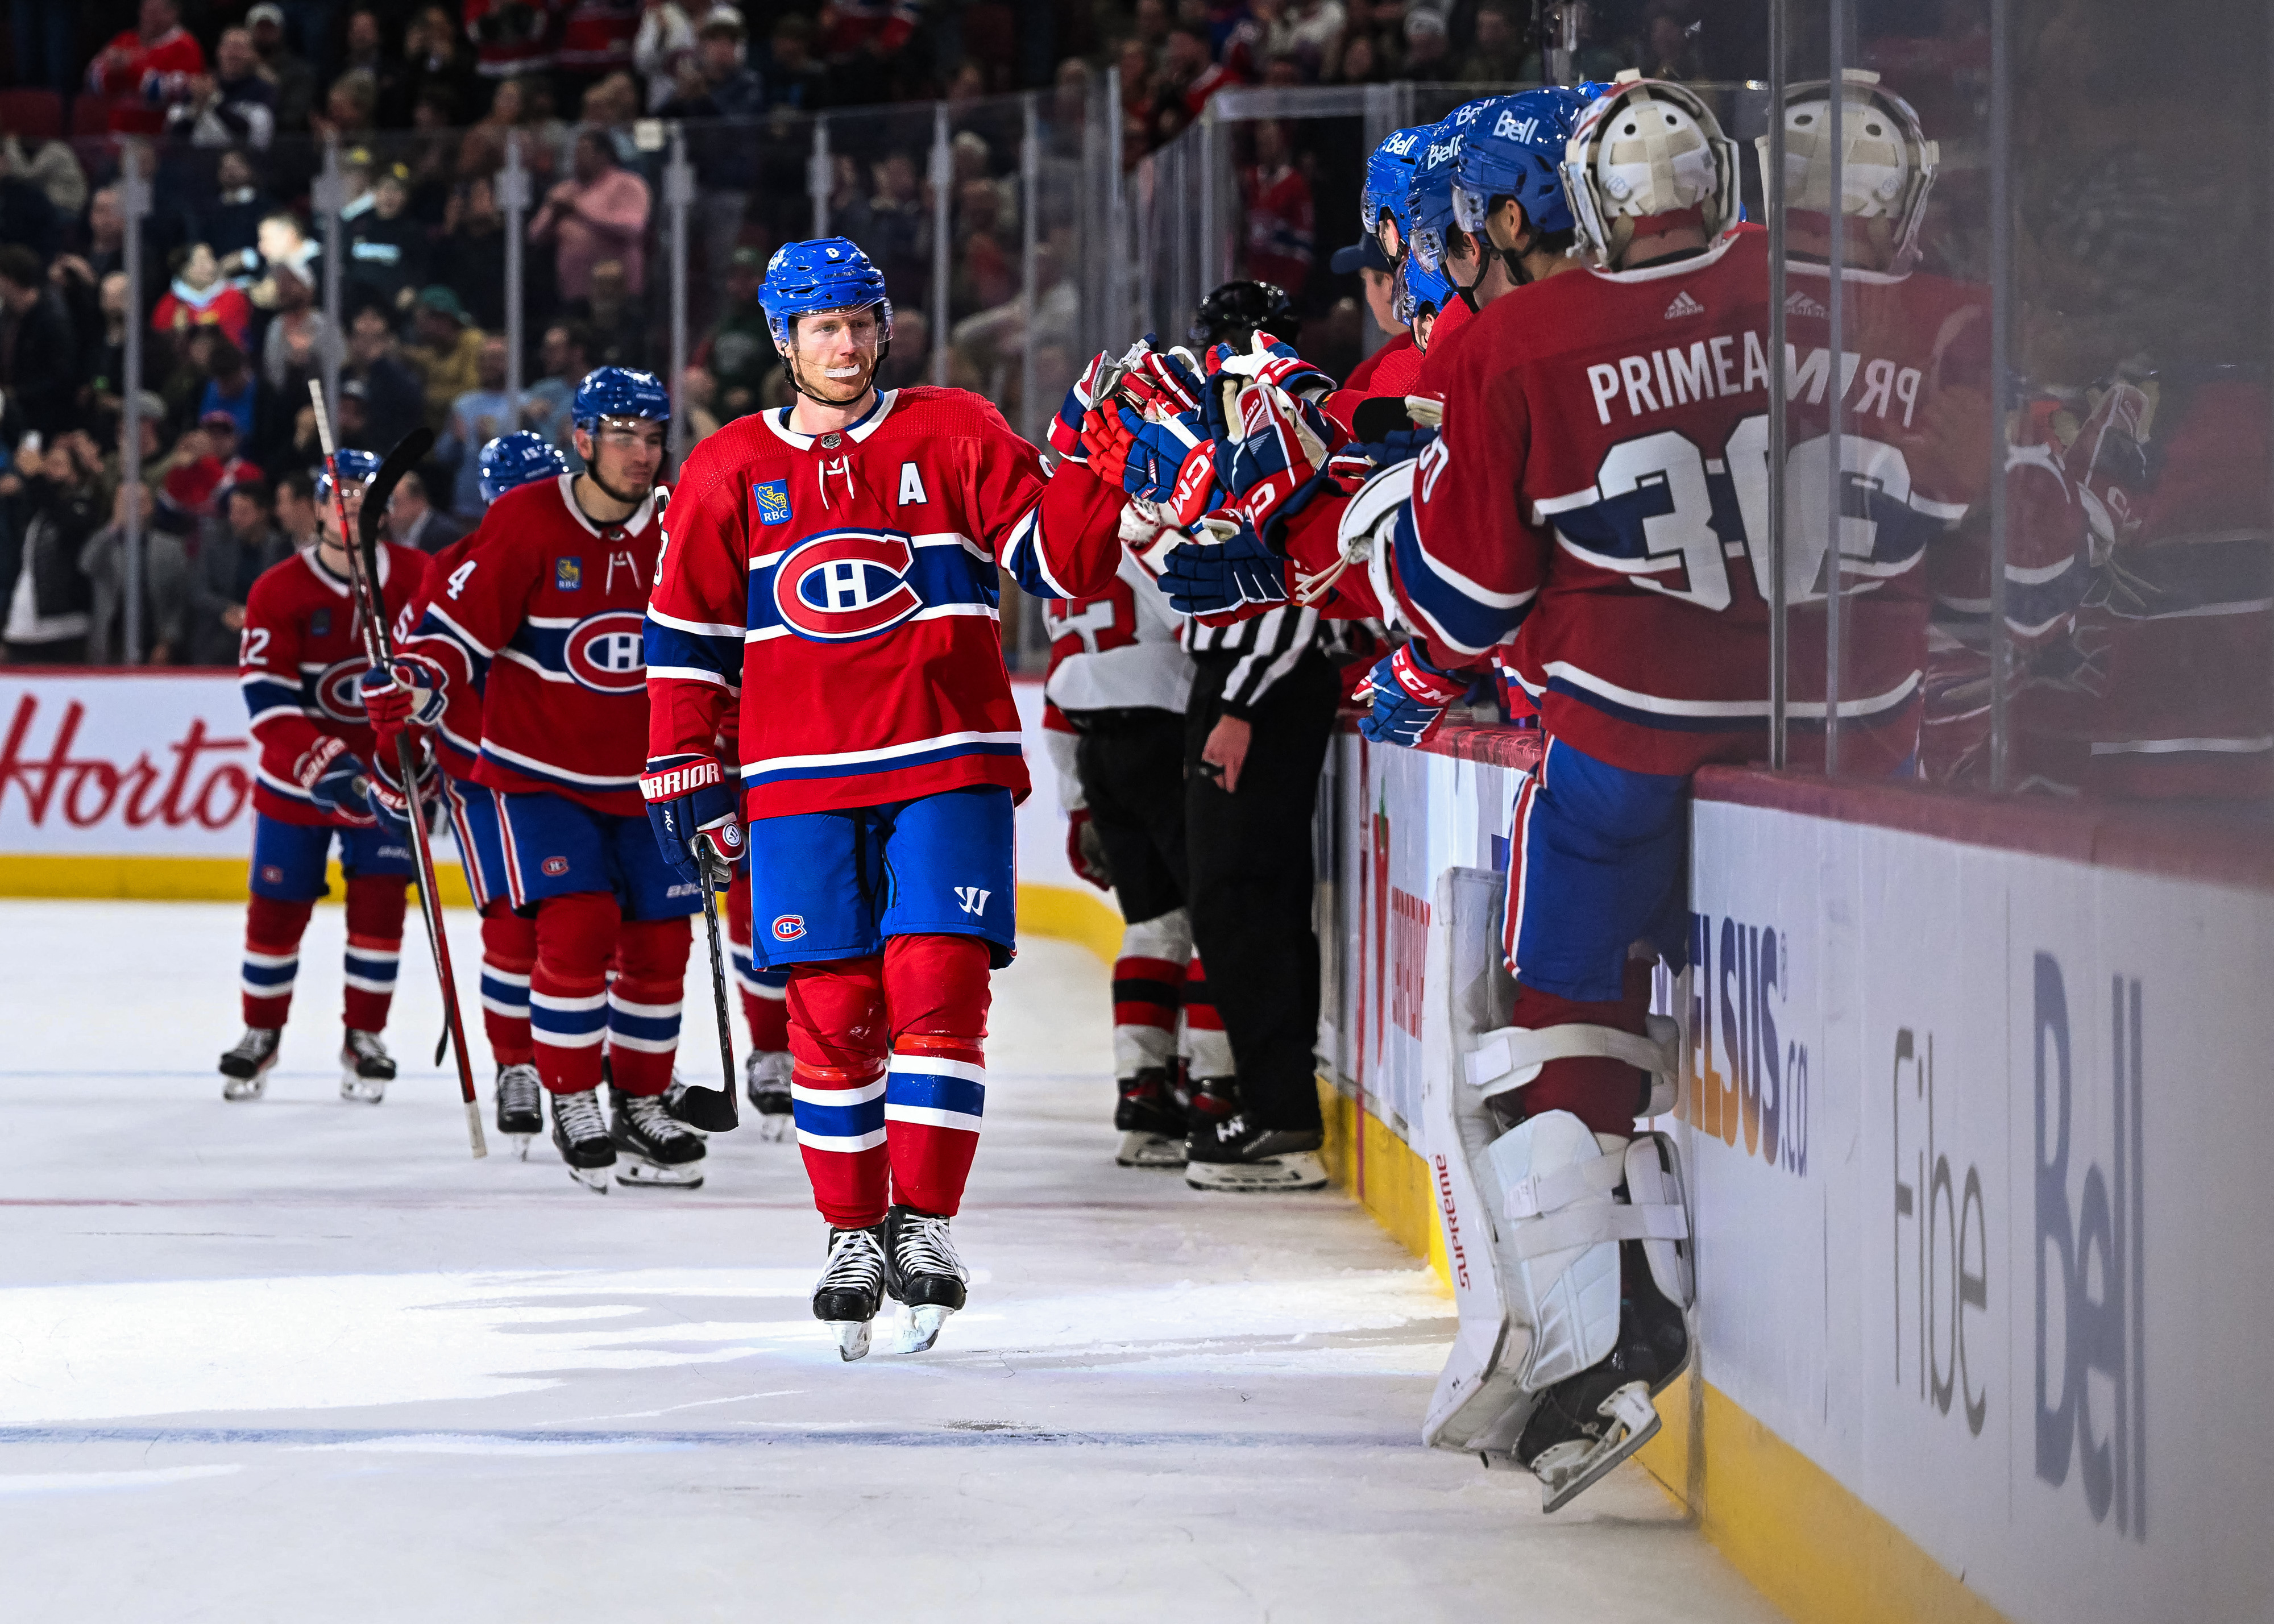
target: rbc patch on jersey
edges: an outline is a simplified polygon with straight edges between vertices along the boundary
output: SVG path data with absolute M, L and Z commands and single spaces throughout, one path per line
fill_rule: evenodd
M 318 609 L 311 616 L 309 626 L 309 634 L 312 637 L 318 638 L 328 636 L 331 628 L 331 612 L 328 609 Z
M 775 525 L 788 523 L 792 516 L 787 479 L 784 478 L 753 485 L 753 492 L 757 503 L 760 523 L 767 525 Z
M 556 589 L 565 592 L 581 590 L 581 557 L 560 557 L 555 560 L 554 583 Z

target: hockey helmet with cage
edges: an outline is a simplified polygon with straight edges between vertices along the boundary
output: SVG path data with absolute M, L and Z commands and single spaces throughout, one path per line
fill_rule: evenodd
M 1711 240 L 1739 220 L 1737 150 L 1698 94 L 1679 83 L 1645 79 L 1628 69 L 1582 114 L 1567 146 L 1562 174 L 1581 247 L 1593 264 L 1615 269 L 1638 229 L 1646 224 L 1655 232 L 1680 224 L 1695 225 Z
M 478 488 L 485 506 L 522 485 L 568 473 L 568 464 L 560 451 L 534 431 L 521 430 L 491 440 L 482 447 L 478 458 Z
M 1199 304 L 1188 336 L 1193 343 L 1207 347 L 1228 341 L 1243 346 L 1256 331 L 1269 331 L 1276 336 L 1292 337 L 1296 319 L 1293 304 L 1286 292 L 1276 283 L 1243 279 L 1224 282 L 1209 292 Z
M 356 486 L 366 486 L 380 470 L 381 459 L 378 455 L 366 450 L 340 447 L 334 454 L 333 462 L 343 479 Z M 333 491 L 330 471 L 319 473 L 314 488 L 315 500 L 320 503 L 329 503 Z
M 1514 199 L 1532 229 L 1549 234 L 1572 230 L 1575 222 L 1561 169 L 1570 135 L 1590 100 L 1583 91 L 1559 86 L 1488 100 L 1463 135 L 1450 191 L 1455 221 L 1463 229 L 1481 237 L 1495 198 Z
M 1368 157 L 1361 196 L 1361 230 L 1374 239 L 1386 259 L 1395 265 L 1405 253 L 1406 201 L 1413 164 L 1423 150 L 1434 126 L 1418 126 L 1395 131 L 1379 145 Z
M 1462 128 L 1456 124 L 1461 113 L 1483 105 L 1472 102 L 1434 128 L 1419 154 L 1411 174 L 1407 199 L 1407 214 L 1411 229 L 1411 258 L 1419 260 L 1425 270 L 1443 274 L 1446 231 L 1455 227 L 1452 201 L 1452 177 L 1464 139 Z
M 1394 274 L 1393 316 L 1410 327 L 1422 312 L 1442 313 L 1456 296 L 1455 285 L 1441 266 L 1434 267 L 1423 264 L 1417 252 L 1402 261 Z
M 833 237 L 784 244 L 770 259 L 758 297 L 775 342 L 786 351 L 793 345 L 797 320 L 805 315 L 877 308 L 880 344 L 890 344 L 893 316 L 883 274 L 856 244 L 843 237 Z
M 1909 102 L 1879 83 L 1878 73 L 1868 70 L 1845 69 L 1841 126 L 1841 214 L 1849 220 L 1884 221 L 1886 226 L 1871 235 L 1884 236 L 1882 270 L 1906 270 L 1917 255 L 1916 242 L 1939 160 L 1939 145 L 1928 138 Z M 1829 216 L 1831 209 L 1830 81 L 1818 80 L 1789 86 L 1785 101 L 1785 200 L 1788 209 Z M 1755 139 L 1766 196 L 1775 196 L 1769 170 L 1769 139 L 1765 135 Z
M 607 365 L 591 371 L 580 383 L 572 400 L 570 415 L 573 425 L 590 432 L 605 418 L 621 417 L 669 422 L 672 413 L 670 396 L 662 381 L 651 372 Z

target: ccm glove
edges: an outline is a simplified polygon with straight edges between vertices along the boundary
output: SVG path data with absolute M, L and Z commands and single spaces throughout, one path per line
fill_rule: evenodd
M 1171 548 L 1166 555 L 1159 583 L 1178 613 L 1199 615 L 1220 614 L 1250 605 L 1259 610 L 1286 601 L 1285 560 L 1265 546 L 1253 528 L 1224 515 L 1212 515 L 1193 531 L 1193 538 Z
M 737 817 L 736 795 L 717 760 L 689 753 L 650 758 L 640 779 L 652 829 L 665 860 L 684 878 L 699 884 L 740 861 L 746 852 L 743 833 Z
M 322 812 L 365 826 L 374 820 L 369 793 L 369 773 L 364 763 L 340 739 L 326 735 L 312 745 L 295 761 L 293 777 Z
M 1371 741 L 1412 748 L 1419 745 L 1435 728 L 1448 707 L 1468 693 L 1472 682 L 1469 674 L 1442 670 L 1430 662 L 1415 643 L 1409 642 L 1378 662 L 1352 697 L 1372 707 L 1370 714 L 1359 719 L 1359 732 Z
M 445 709 L 445 674 L 433 663 L 421 657 L 398 655 L 385 666 L 367 668 L 358 681 L 365 715 L 375 727 L 391 730 L 431 728 L 440 720 Z

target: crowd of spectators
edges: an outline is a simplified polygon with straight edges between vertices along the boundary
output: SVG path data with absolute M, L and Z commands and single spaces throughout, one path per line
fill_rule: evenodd
M 439 436 L 400 521 L 433 547 L 478 518 L 477 455 L 489 437 L 528 426 L 569 447 L 567 400 L 585 369 L 611 362 L 666 370 L 670 298 L 659 297 L 665 120 L 684 128 L 696 184 L 689 215 L 694 350 L 677 390 L 692 433 L 788 396 L 756 296 L 772 248 L 810 231 L 809 114 L 860 106 L 877 113 L 832 121 L 829 221 L 883 267 L 899 308 L 887 382 L 926 380 L 944 352 L 951 381 L 986 391 L 1017 418 L 1029 361 L 1040 400 L 1056 401 L 1080 365 L 1082 165 L 1108 73 L 1119 77 L 1127 163 L 1175 138 L 1216 90 L 1237 85 L 1537 76 L 1539 29 L 1564 42 L 1617 35 L 1619 55 L 1698 53 L 1674 0 L 1625 6 L 1601 30 L 1577 1 L 1536 18 L 1529 0 L 841 0 L 759 8 L 677 0 L 12 0 L 0 91 L 0 633 L 10 659 L 118 659 L 124 581 L 118 435 L 129 324 L 141 332 L 146 656 L 176 662 L 222 658 L 252 575 L 308 533 L 293 493 L 316 457 L 306 385 L 337 354 L 343 442 L 382 451 L 420 422 Z M 1319 146 L 1300 125 L 1264 124 L 1240 143 L 1249 268 L 1324 312 L 1344 290 L 1314 252 Z M 500 194 L 511 147 L 527 177 L 520 392 L 507 387 L 507 214 Z M 998 93 L 1043 90 L 1037 297 L 1022 282 L 1021 115 Z M 890 102 L 945 101 L 952 122 L 947 304 L 935 309 L 931 109 Z M 130 141 L 143 151 L 152 203 L 140 228 L 142 308 L 131 311 L 121 155 Z M 336 155 L 342 236 L 337 331 L 326 312 L 322 198 L 326 151 Z

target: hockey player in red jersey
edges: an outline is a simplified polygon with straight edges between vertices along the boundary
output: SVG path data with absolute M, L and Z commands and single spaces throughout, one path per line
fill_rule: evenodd
M 848 240 L 787 244 L 771 260 L 761 301 L 799 398 L 793 406 L 742 418 L 704 440 L 685 466 L 646 629 L 651 741 L 644 788 L 663 853 L 689 881 L 708 883 L 742 856 L 747 819 L 757 954 L 766 968 L 786 967 L 798 1139 L 830 1236 L 814 1313 L 836 1328 L 844 1357 L 861 1357 L 886 1291 L 909 1311 L 912 1348 L 927 1347 L 965 1297 L 965 1275 L 950 1237 L 981 1124 L 989 972 L 1013 951 L 1013 801 L 1028 785 L 997 625 L 998 565 L 1031 593 L 1060 598 L 1096 591 L 1113 575 L 1121 494 L 1074 467 L 1047 478 L 1038 456 L 984 401 L 958 390 L 874 387 L 892 329 L 883 278 Z M 714 744 L 727 705 L 738 703 L 739 786 L 729 786 Z
M 702 1183 L 703 1142 L 666 1110 L 697 888 L 664 866 L 646 830 L 638 787 L 648 718 L 639 627 L 662 545 L 660 470 L 670 403 L 661 383 L 645 372 L 604 366 L 583 380 L 570 407 L 584 473 L 534 481 L 502 494 L 486 513 L 479 542 L 441 583 L 393 665 L 394 687 L 365 695 L 384 727 L 447 728 L 457 695 L 479 688 L 479 737 L 469 778 L 495 793 L 508 897 L 536 921 L 530 1003 L 535 1065 L 553 1107 L 553 1139 L 575 1178 L 604 1192 L 612 1169 L 618 1184 L 692 1187 Z M 611 1109 L 599 1101 L 605 1065 Z
M 409 848 L 374 819 L 369 792 L 375 740 L 358 687 L 368 665 L 328 476 L 318 483 L 318 542 L 263 573 L 249 593 L 239 651 L 240 680 L 261 754 L 254 787 L 255 830 L 242 985 L 245 1033 L 221 1059 L 225 1099 L 260 1098 L 290 1010 L 301 939 L 316 899 L 327 894 L 327 860 L 335 837 L 346 883 L 347 937 L 342 1097 L 377 1104 L 396 1069 L 380 1041 L 397 973 L 411 861 Z M 389 544 L 380 550 L 380 590 L 389 612 L 399 611 L 419 590 L 429 565 L 425 554 Z M 367 452 L 345 451 L 337 459 L 351 523 L 379 460 Z

